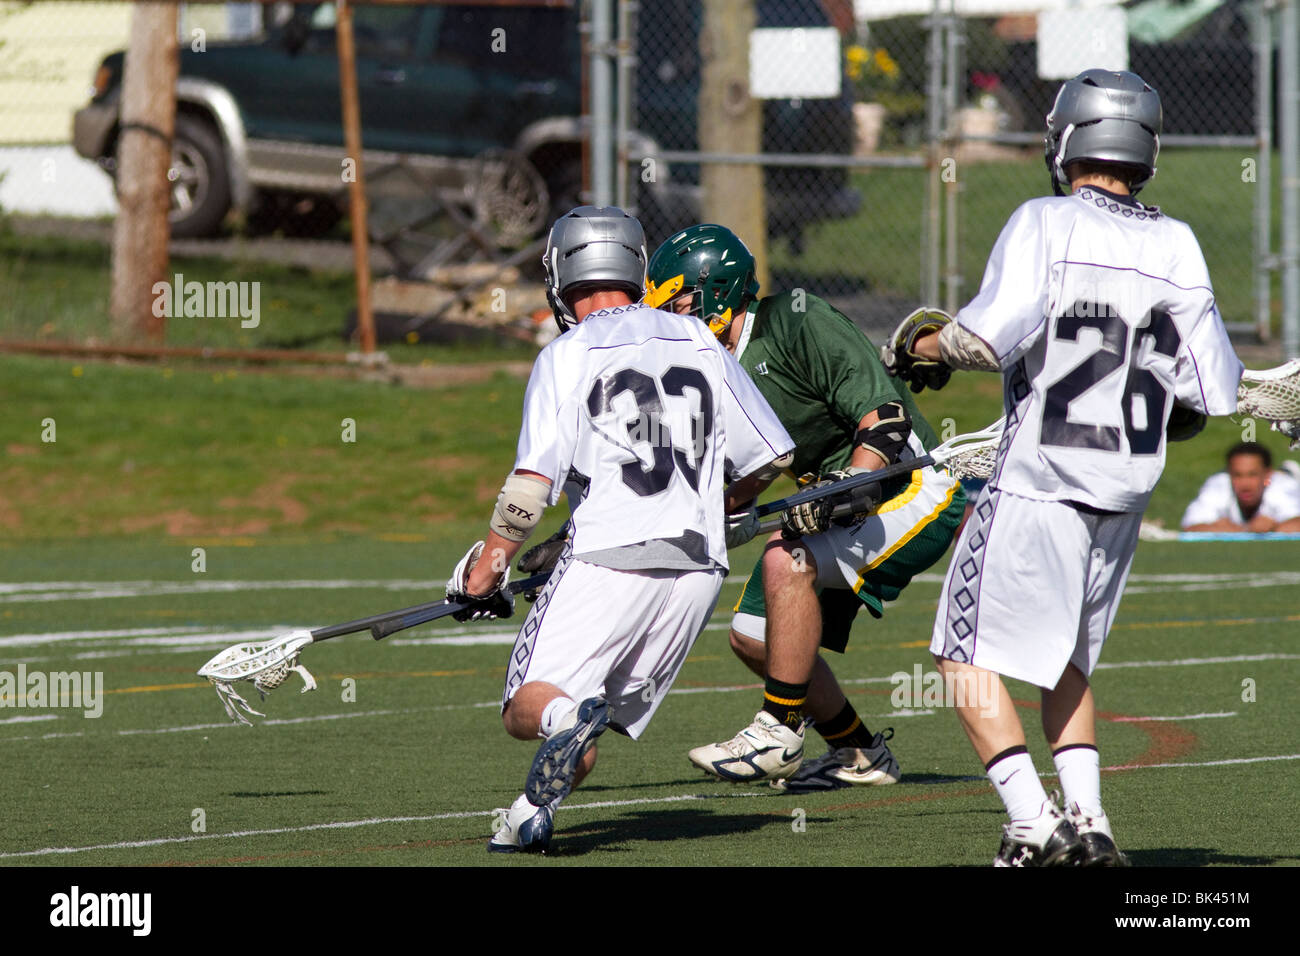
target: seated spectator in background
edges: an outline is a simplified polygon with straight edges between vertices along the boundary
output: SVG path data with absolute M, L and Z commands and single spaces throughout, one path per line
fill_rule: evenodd
M 1183 531 L 1262 532 L 1300 532 L 1300 480 L 1285 471 L 1273 471 L 1271 454 L 1266 447 L 1254 442 L 1241 442 L 1227 452 L 1227 470 L 1213 475 L 1206 480 L 1196 498 L 1186 509 L 1181 522 Z

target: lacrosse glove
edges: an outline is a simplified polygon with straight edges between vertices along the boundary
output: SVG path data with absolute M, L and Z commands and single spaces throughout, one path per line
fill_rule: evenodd
M 829 529 L 836 519 L 833 513 L 838 504 L 848 502 L 851 515 L 841 519 L 849 523 L 870 513 L 877 507 L 882 499 L 882 483 L 874 482 L 858 486 L 845 492 L 843 496 L 830 496 L 795 506 L 782 513 L 782 537 L 786 540 L 794 540 L 800 537 L 822 533 Z M 829 473 L 808 487 L 815 488 L 826 487 L 851 476 L 863 473 L 868 469 L 851 467 Z
M 1189 440 L 1199 434 L 1205 427 L 1208 420 L 1207 416 L 1179 404 L 1175 403 L 1166 426 L 1166 437 L 1169 442 L 1176 442 Z
M 880 356 L 882 364 L 888 373 L 908 383 L 913 393 L 918 393 L 927 387 L 937 391 L 946 385 L 951 375 L 952 369 L 944 363 L 919 357 L 913 350 L 916 340 L 925 335 L 939 331 L 953 319 L 941 310 L 920 308 L 906 317 L 898 326 L 887 344 L 882 346 Z
M 1300 450 L 1300 419 L 1291 419 L 1272 422 L 1270 426 L 1271 430 L 1277 431 L 1290 439 L 1289 449 L 1293 451 Z
M 752 509 L 744 513 L 726 515 L 725 542 L 728 549 L 739 547 L 753 539 L 759 532 L 760 519 Z
M 446 596 L 449 601 L 468 604 L 465 608 L 452 614 L 453 618 L 459 622 L 512 617 L 514 610 L 514 596 L 505 590 L 509 577 L 509 566 L 505 567 L 500 580 L 489 593 L 481 596 L 471 596 L 468 592 L 466 583 L 470 573 L 482 554 L 484 542 L 480 541 L 471 547 L 458 564 L 446 586 Z
M 545 572 L 553 571 L 568 542 L 570 523 L 566 522 L 558 531 L 523 554 L 516 565 L 517 570 L 526 575 L 534 575 Z M 531 603 L 537 599 L 538 589 L 529 589 L 522 592 L 526 600 Z

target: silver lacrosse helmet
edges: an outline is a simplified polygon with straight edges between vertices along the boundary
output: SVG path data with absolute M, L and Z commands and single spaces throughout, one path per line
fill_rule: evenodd
M 643 230 L 639 222 L 618 207 L 581 206 L 574 209 L 557 220 L 550 231 L 543 259 L 547 285 L 547 297 L 561 334 L 578 322 L 565 297 L 579 287 L 625 289 L 634 302 L 642 297 L 647 257 Z
M 1135 170 L 1129 186 L 1134 195 L 1155 175 L 1162 119 L 1162 109 L 1158 93 L 1135 73 L 1090 69 L 1065 82 L 1058 93 L 1051 113 L 1046 117 L 1045 158 L 1056 194 L 1061 196 L 1070 185 L 1065 169 L 1069 163 L 1081 160 L 1121 164 Z

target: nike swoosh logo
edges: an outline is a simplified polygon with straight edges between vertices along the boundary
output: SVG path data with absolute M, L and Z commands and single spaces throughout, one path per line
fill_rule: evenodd
M 1013 771 L 1009 774 L 1002 780 L 998 781 L 999 785 L 1004 785 L 1014 776 L 1019 772 L 1019 769 Z

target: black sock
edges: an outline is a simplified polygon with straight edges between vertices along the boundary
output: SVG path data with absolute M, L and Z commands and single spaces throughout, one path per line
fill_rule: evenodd
M 784 683 L 768 676 L 765 682 L 764 704 L 763 710 L 776 718 L 780 722 L 793 729 L 798 729 L 803 721 L 803 709 L 806 702 L 808 683 L 795 685 Z
M 862 721 L 850 703 L 846 700 L 843 707 L 836 716 L 828 721 L 816 724 L 815 728 L 831 747 L 838 748 L 850 747 L 858 749 L 867 749 L 871 744 L 875 736 Z

